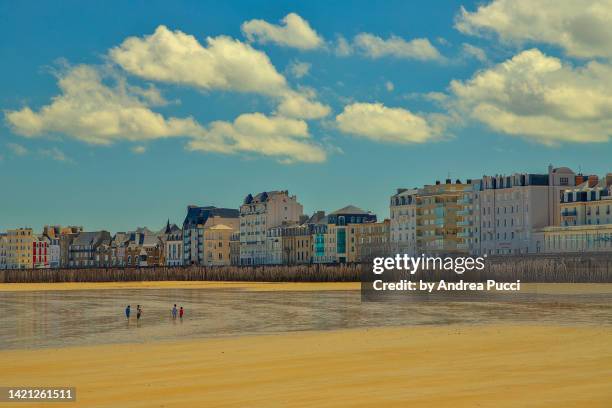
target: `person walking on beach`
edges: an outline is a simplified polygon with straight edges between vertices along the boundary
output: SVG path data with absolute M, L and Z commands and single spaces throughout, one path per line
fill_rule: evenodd
M 137 305 L 137 320 L 139 320 L 142 314 L 142 309 L 140 305 Z
M 172 318 L 175 319 L 177 318 L 177 306 L 175 303 L 172 309 Z
M 179 315 L 180 319 L 182 319 L 184 314 L 184 310 L 182 306 L 181 306 L 179 311 Z
M 129 320 L 131 311 L 130 305 L 127 305 L 126 310 L 125 308 L 125 313 L 127 320 Z

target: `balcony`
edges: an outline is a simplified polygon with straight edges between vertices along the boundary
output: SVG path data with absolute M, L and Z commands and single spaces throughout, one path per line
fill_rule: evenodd
M 570 210 L 572 211 L 566 210 L 565 210 L 561 212 L 562 217 L 563 216 L 575 216 L 577 215 L 577 211 L 575 210 Z
M 472 222 L 468 220 L 457 221 L 457 226 L 471 226 L 472 224 Z
M 471 232 L 462 231 L 462 232 L 457 233 L 457 236 L 461 238 L 471 238 L 475 235 Z
M 456 212 L 456 214 L 460 216 L 468 216 L 473 215 L 473 210 L 469 209 L 463 209 Z

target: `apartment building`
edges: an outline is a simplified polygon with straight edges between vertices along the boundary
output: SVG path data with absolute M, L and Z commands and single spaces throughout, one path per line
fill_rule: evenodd
M 111 240 L 110 232 L 102 230 L 103 231 L 87 232 L 80 232 L 73 238 L 68 250 L 69 262 L 69 267 L 91 267 L 98 266 L 99 259 L 96 258 L 98 247 L 104 244 L 108 244 Z
M 465 238 L 468 238 L 463 226 L 458 225 L 465 217 L 470 215 L 472 211 L 463 201 L 466 194 L 472 189 L 472 185 L 457 180 L 453 183 L 451 179 L 447 179 L 444 184 L 437 180 L 435 185 L 425 185 L 416 196 L 416 243 L 417 253 L 434 254 L 455 254 L 468 253 L 465 244 Z
M 204 265 L 209 266 L 218 266 L 231 265 L 230 248 L 231 235 L 237 230 L 224 224 L 218 224 L 204 230 L 204 240 L 205 244 L 204 249 Z
M 269 265 L 278 265 L 286 263 L 287 257 L 284 250 L 283 235 L 283 226 L 275 226 L 277 227 L 268 228 L 265 233 L 266 234 L 265 243 L 265 259 L 264 264 Z
M 32 267 L 35 269 L 44 269 L 49 268 L 49 240 L 43 235 L 38 236 L 34 236 L 32 244 Z
M 240 231 L 233 231 L 230 237 L 230 265 L 240 265 Z
M 205 231 L 210 228 L 216 225 L 224 225 L 229 227 L 236 232 L 239 228 L 239 211 L 235 209 L 223 208 L 219 208 L 212 206 L 201 207 L 190 205 L 187 209 L 187 214 L 183 224 L 183 265 L 205 265 Z
M 468 186 L 458 200 L 459 208 L 457 212 L 457 217 L 458 237 L 462 239 L 457 245 L 458 251 L 466 252 L 472 255 L 477 255 L 480 253 L 481 237 L 481 230 L 480 192 L 482 189 L 482 180 L 478 179 L 473 179 L 466 182 Z
M 338 263 L 350 263 L 357 262 L 357 249 L 358 243 L 357 237 L 359 225 L 367 223 L 375 223 L 377 220 L 376 215 L 368 211 L 365 211 L 353 205 L 349 205 L 331 213 L 327 217 L 327 229 L 324 236 L 325 259 L 329 262 Z
M 175 224 L 170 224 L 169 219 L 162 235 L 164 243 L 164 247 L 165 265 L 170 266 L 179 266 L 183 265 L 184 258 L 183 243 L 183 231 Z
M 5 269 L 7 269 L 7 257 L 8 245 L 8 241 L 6 233 L 0 233 L 0 270 Z
M 560 209 L 562 192 L 566 189 L 575 185 L 576 175 L 572 170 L 566 167 L 554 168 L 550 165 L 547 174 L 516 173 L 511 175 L 483 176 L 480 194 L 481 240 L 479 254 L 506 254 L 537 253 L 543 251 L 542 235 L 535 232 L 545 227 L 559 225 L 561 220 Z
M 164 243 L 161 234 L 152 231 L 144 227 L 127 233 L 128 237 L 124 243 L 125 251 L 125 265 L 129 267 L 137 267 L 160 266 L 165 264 L 163 249 Z
M 33 268 L 33 254 L 34 242 L 38 240 L 33 233 L 32 228 L 20 228 L 16 229 L 8 229 L 6 235 L 6 269 L 29 269 Z
M 95 262 L 96 266 L 101 267 L 121 267 L 126 266 L 126 250 L 127 242 L 129 239 L 129 234 L 124 232 L 117 232 L 109 241 L 103 240 L 96 249 Z
M 417 249 L 416 244 L 416 206 L 418 189 L 398 189 L 396 193 L 390 197 L 390 245 L 395 253 L 404 253 L 412 255 L 416 254 Z
M 386 219 L 381 222 L 372 222 L 355 225 L 357 246 L 356 257 L 356 262 L 366 262 L 375 257 L 384 256 L 389 256 L 397 252 L 395 247 L 391 247 L 390 236 L 390 219 Z
M 589 252 L 612 252 L 612 172 L 600 180 L 592 176 L 588 178 L 576 187 L 564 191 L 560 205 L 560 213 L 561 225 L 543 228 L 544 251 L 550 253 Z
M 285 224 L 298 223 L 303 214 L 303 208 L 295 195 L 290 196 L 287 190 L 282 191 L 269 191 L 260 193 L 254 196 L 250 194 L 246 196 L 240 208 L 240 265 L 259 265 L 264 264 L 268 261 L 266 251 L 268 230 Z
M 77 226 L 69 226 L 63 227 L 60 225 L 45 225 L 43 228 L 43 236 L 47 237 L 49 244 L 49 268 L 65 267 L 69 266 L 69 247 L 73 239 L 78 233 L 83 231 L 83 227 Z

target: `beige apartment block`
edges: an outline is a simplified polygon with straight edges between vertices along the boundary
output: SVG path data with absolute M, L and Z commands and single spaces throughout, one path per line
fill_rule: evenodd
M 389 256 L 394 253 L 396 248 L 392 248 L 390 240 L 390 220 L 386 219 L 382 222 L 373 222 L 362 224 L 354 224 L 355 229 L 356 247 L 356 262 L 365 262 L 370 260 L 375 257 L 382 256 Z
M 230 250 L 230 243 L 232 235 L 236 230 L 229 226 L 222 224 L 217 224 L 205 230 L 204 235 L 205 233 L 204 264 L 208 266 L 215 266 L 230 265 L 231 263 Z
M 438 182 L 434 185 L 425 185 L 416 196 L 416 244 L 418 253 L 433 254 L 450 254 L 467 252 L 463 245 L 464 241 L 463 232 L 463 227 L 458 224 L 466 214 L 465 205 L 461 202 L 465 193 L 471 190 L 471 184 L 463 183 L 458 180 L 454 183 L 448 178 L 445 183 Z
M 266 249 L 268 229 L 280 226 L 284 224 L 298 223 L 303 215 L 303 207 L 297 200 L 296 196 L 290 196 L 287 190 L 262 192 L 254 196 L 248 194 L 240 208 L 240 265 L 258 265 L 267 263 Z
M 8 229 L 6 235 L 6 269 L 29 269 L 33 268 L 33 250 L 34 242 L 36 239 L 31 228 L 20 228 L 16 229 Z

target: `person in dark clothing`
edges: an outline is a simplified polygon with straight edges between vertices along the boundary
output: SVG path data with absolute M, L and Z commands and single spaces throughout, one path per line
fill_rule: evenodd
M 125 314 L 127 319 L 129 320 L 131 312 L 130 304 L 129 306 L 128 304 L 125 310 Z
M 138 321 L 141 317 L 142 313 L 142 309 L 140 305 L 137 305 L 137 319 Z

